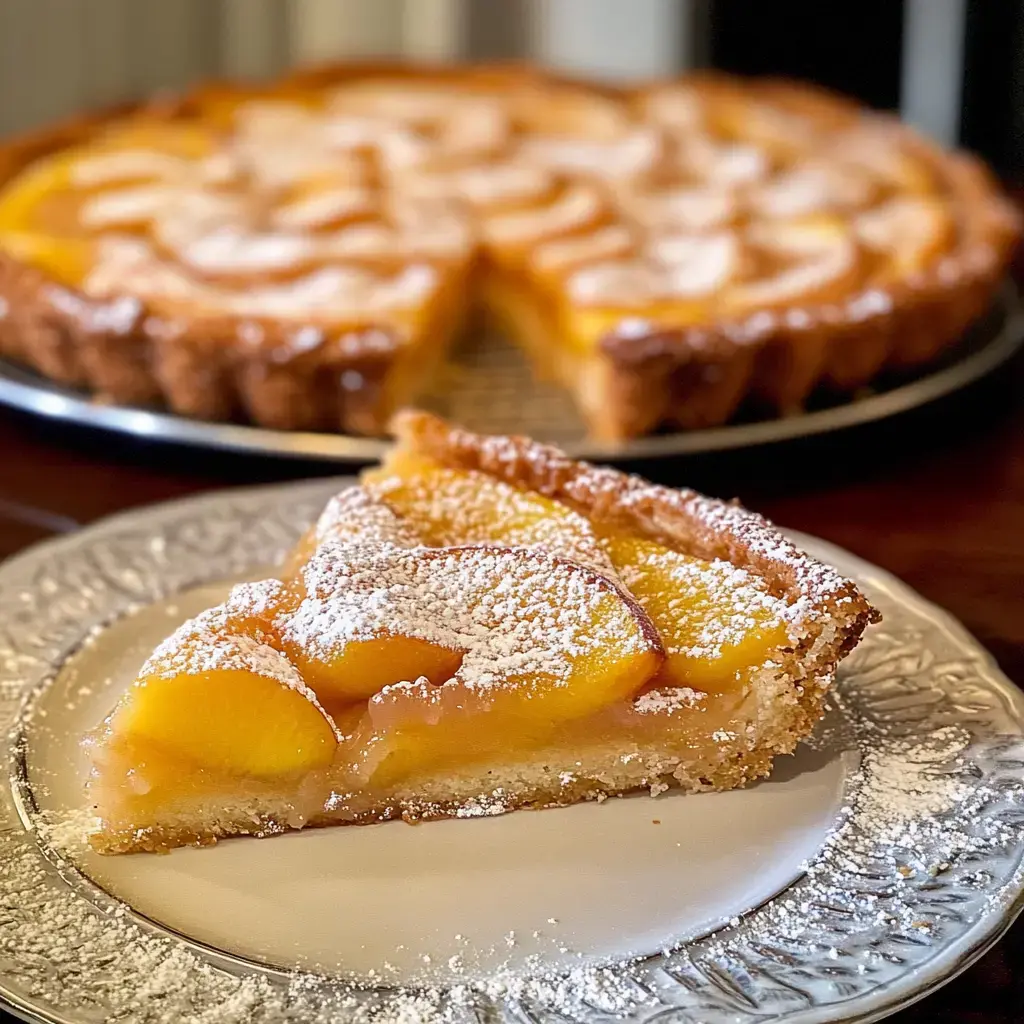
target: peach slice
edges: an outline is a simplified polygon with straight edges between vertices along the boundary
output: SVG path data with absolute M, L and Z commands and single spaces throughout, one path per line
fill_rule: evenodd
M 424 678 L 437 687 L 454 676 L 462 661 L 462 654 L 413 637 L 383 634 L 376 638 L 348 643 L 343 652 L 332 658 L 309 656 L 301 645 L 287 640 L 285 645 L 290 659 L 321 701 L 331 709 L 358 701 L 365 701 L 387 687 L 402 681 Z
M 542 553 L 521 548 L 464 547 L 424 550 L 335 547 L 327 543 L 316 552 L 305 570 L 307 598 L 280 622 L 283 647 L 323 701 L 354 701 L 374 696 L 374 718 L 433 724 L 440 715 L 495 711 L 508 718 L 554 722 L 586 714 L 635 693 L 661 664 L 660 644 L 648 618 L 624 591 L 592 569 Z M 400 684 L 421 680 L 430 690 L 413 700 Z
M 279 618 L 299 605 L 303 595 L 301 587 L 293 580 L 266 579 L 259 581 L 239 584 L 232 588 L 228 598 L 224 603 L 203 613 L 194 621 L 201 626 L 209 625 L 213 629 L 222 628 L 229 633 L 244 634 L 266 643 L 272 647 L 280 649 L 280 642 L 277 635 Z
M 202 130 L 182 126 L 175 128 L 142 120 L 90 145 L 68 150 L 37 160 L 30 164 L 6 186 L 0 210 L 0 231 L 7 232 L 39 233 L 54 237 L 80 236 L 89 233 L 79 217 L 83 203 L 101 192 L 135 183 L 158 180 L 167 173 L 168 158 L 196 159 L 210 152 L 212 137 Z
M 0 244 L 7 253 L 22 262 L 42 269 L 64 284 L 78 287 L 85 278 L 94 258 L 95 246 L 84 239 L 56 238 L 29 232 L 8 232 L 0 228 Z M 0 220 L 4 216 L 0 209 Z
M 4 236 L 35 234 L 66 237 L 83 233 L 77 224 L 77 216 L 84 194 L 74 189 L 72 179 L 74 158 L 65 153 L 38 161 L 28 167 L 7 186 L 0 208 L 0 231 Z
M 353 734 L 353 769 L 366 785 L 388 789 L 413 774 L 449 767 L 457 770 L 508 751 L 538 748 L 557 734 L 560 723 L 540 718 L 517 717 L 497 711 L 467 714 L 452 705 L 442 706 L 443 692 L 421 681 L 395 687 L 372 699 Z M 571 723 L 562 722 L 562 728 L 571 727 Z
M 80 285 L 97 257 L 92 229 L 82 220 L 85 205 L 103 193 L 157 178 L 161 159 L 199 157 L 210 151 L 211 137 L 199 129 L 183 126 L 172 127 L 142 120 L 92 144 L 38 159 L 21 171 L 6 187 L 0 207 L 0 243 L 19 260 L 40 267 L 67 284 Z
M 418 465 L 400 463 L 398 473 L 380 471 L 364 476 L 364 485 L 369 492 L 380 499 L 428 545 L 436 547 L 475 544 L 541 549 L 607 573 L 611 568 L 589 521 L 568 507 L 537 493 L 524 491 L 480 472 Z
M 282 578 L 300 591 L 305 587 L 301 572 L 321 544 L 328 543 L 408 547 L 422 546 L 425 542 L 411 524 L 400 517 L 391 507 L 362 487 L 353 487 L 342 491 L 330 499 L 317 522 L 305 532 L 287 558 L 281 572 Z
M 344 491 L 331 500 L 317 524 L 304 533 L 282 567 L 282 579 L 297 579 L 319 544 L 329 539 L 386 542 L 403 546 L 445 547 L 472 544 L 541 548 L 609 574 L 611 567 L 589 522 L 568 507 L 536 493 L 523 491 L 479 472 L 443 468 L 420 457 L 401 455 L 392 457 L 384 468 L 363 473 L 363 488 Z
M 129 743 L 139 740 L 184 765 L 219 773 L 265 779 L 292 777 L 330 765 L 337 742 L 333 725 L 297 671 L 282 653 L 252 637 L 218 631 L 193 619 L 156 650 L 108 720 L 108 731 Z
M 615 568 L 657 629 L 666 650 L 666 660 L 658 678 L 658 685 L 686 687 L 714 694 L 732 690 L 776 651 L 790 643 L 784 615 L 785 607 L 754 575 L 721 561 L 709 562 L 671 550 L 651 541 L 627 536 L 612 535 L 605 538 L 605 546 Z
M 891 200 L 884 204 L 860 214 L 853 223 L 858 239 L 880 259 L 882 265 L 879 272 L 881 280 L 917 272 L 938 259 L 955 241 L 956 223 L 943 201 L 927 197 L 905 197 Z

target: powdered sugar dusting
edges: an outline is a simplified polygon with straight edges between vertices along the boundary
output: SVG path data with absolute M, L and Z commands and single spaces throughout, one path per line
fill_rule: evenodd
M 724 649 L 736 646 L 758 629 L 778 625 L 787 613 L 786 603 L 769 593 L 765 584 L 751 573 L 719 559 L 709 562 L 685 557 L 667 549 L 651 548 L 622 570 L 623 581 L 631 590 L 640 587 L 650 574 L 656 573 L 661 591 L 657 601 L 680 626 L 673 637 L 662 634 L 667 654 L 684 654 L 690 657 L 710 660 L 722 657 Z
M 277 612 L 284 587 L 280 580 L 265 580 L 234 587 L 227 601 L 187 621 L 156 648 L 140 669 L 139 678 L 143 683 L 150 678 L 168 679 L 183 674 L 195 675 L 217 671 L 235 671 L 251 673 L 263 678 L 272 680 L 297 691 L 319 708 L 319 701 L 287 656 L 274 645 L 276 639 L 252 622 L 244 633 L 239 627 L 246 617 L 271 616 Z
M 414 522 L 424 522 L 443 529 L 448 544 L 500 543 L 507 546 L 541 550 L 595 568 L 604 575 L 614 576 L 614 570 L 589 521 L 578 513 L 530 491 L 516 487 L 481 472 L 438 469 L 423 473 L 386 478 L 368 485 L 369 492 L 383 501 L 404 509 Z
M 787 566 L 810 597 L 835 601 L 848 594 L 852 588 L 850 582 L 831 566 L 816 560 L 800 550 L 763 518 L 740 507 L 691 493 L 685 497 L 688 509 L 711 530 L 730 533 L 747 546 L 751 553 Z
M 396 430 L 413 450 L 422 449 L 443 463 L 450 460 L 459 465 L 483 469 L 505 479 L 518 480 L 552 498 L 563 500 L 595 519 L 631 517 L 653 536 L 668 534 L 679 549 L 710 559 L 727 555 L 729 563 L 746 568 L 773 583 L 773 592 L 786 599 L 786 617 L 795 633 L 813 624 L 871 622 L 878 616 L 853 583 L 830 566 L 801 551 L 766 519 L 739 506 L 707 497 L 690 490 L 662 487 L 637 476 L 572 460 L 557 448 L 521 437 L 476 435 L 447 425 L 426 413 L 407 413 L 397 419 Z
M 422 544 L 422 540 L 411 524 L 398 515 L 385 503 L 379 500 L 364 487 L 352 487 L 341 491 L 329 500 L 315 527 L 316 541 L 322 542 L 328 539 L 366 546 L 383 545 L 411 548 Z
M 285 594 L 285 587 L 281 580 L 274 578 L 241 583 L 233 587 L 226 602 L 222 605 L 205 614 L 211 615 L 216 621 L 217 625 L 223 626 L 229 617 L 236 620 L 246 618 L 260 622 L 267 621 L 274 614 Z M 258 637 L 262 631 L 258 624 L 253 631 Z
M 485 548 L 377 548 L 327 541 L 313 554 L 303 573 L 308 595 L 295 612 L 279 622 L 283 638 L 320 657 L 329 659 L 348 643 L 390 634 L 415 638 L 465 654 L 457 678 L 463 685 L 482 689 L 528 675 L 560 682 L 568 677 L 573 659 L 617 643 L 621 651 L 638 652 L 652 643 L 613 584 L 582 567 L 532 550 Z M 599 607 L 608 615 L 603 636 L 580 627 L 593 619 Z
M 141 677 L 171 678 L 181 674 L 198 674 L 215 671 L 244 671 L 275 680 L 295 689 L 305 688 L 302 679 L 298 672 L 283 654 L 266 644 L 243 634 L 227 634 L 212 630 L 194 619 L 185 625 L 157 648 L 139 673 Z
M 687 687 L 652 690 L 638 696 L 633 703 L 633 710 L 639 714 L 671 714 L 677 711 L 693 709 L 706 699 L 707 694 Z

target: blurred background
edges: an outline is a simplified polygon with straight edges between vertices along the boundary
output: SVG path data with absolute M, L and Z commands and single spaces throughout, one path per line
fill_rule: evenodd
M 1024 182 L 1024 4 L 1014 0 L 538 0 L 4 0 L 0 5 L 0 132 L 10 133 L 84 108 L 182 86 L 204 76 L 225 75 L 261 78 L 293 65 L 355 56 L 394 55 L 435 60 L 528 58 L 553 66 L 623 80 L 708 65 L 737 71 L 792 74 L 840 89 L 876 106 L 901 110 L 905 117 L 945 143 L 960 142 L 984 154 L 1011 183 Z

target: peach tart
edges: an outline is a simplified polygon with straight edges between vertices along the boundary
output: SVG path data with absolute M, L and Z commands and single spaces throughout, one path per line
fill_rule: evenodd
M 1018 231 L 1017 216 L 977 159 L 941 149 L 891 118 L 805 85 L 705 75 L 618 91 L 511 67 L 437 69 L 367 65 L 296 74 L 269 86 L 208 85 L 180 98 L 79 120 L 0 147 L 0 353 L 119 404 L 165 403 L 178 413 L 209 419 L 241 418 L 273 428 L 382 433 L 392 412 L 426 392 L 434 369 L 471 312 L 481 309 L 525 349 L 537 372 L 567 386 L 594 436 L 614 441 L 661 429 L 724 424 L 747 399 L 782 413 L 798 408 L 816 387 L 854 391 L 884 370 L 919 367 L 941 354 L 988 305 L 1004 274 Z
M 398 443 L 384 464 L 332 499 L 275 578 L 235 586 L 224 603 L 187 622 L 155 650 L 102 725 L 84 740 L 93 766 L 88 788 L 100 825 L 91 842 L 102 852 L 159 851 L 234 835 L 264 836 L 304 827 L 498 814 L 520 808 L 550 807 L 633 792 L 728 790 L 769 774 L 775 755 L 791 752 L 819 719 L 837 665 L 878 615 L 854 584 L 800 551 L 762 519 L 738 507 L 575 461 L 525 438 L 475 436 L 423 413 L 405 413 L 395 422 Z

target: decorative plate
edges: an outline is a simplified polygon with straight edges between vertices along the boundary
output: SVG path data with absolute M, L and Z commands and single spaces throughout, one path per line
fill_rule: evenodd
M 321 1021 L 558 1024 L 616 1019 L 671 1024 L 874 1021 L 937 987 L 990 947 L 1021 909 L 1024 886 L 1024 699 L 959 625 L 887 574 L 824 542 L 802 537 L 798 541 L 858 580 L 886 616 L 843 667 L 830 713 L 815 738 L 764 782 L 736 793 L 632 798 L 545 812 L 428 824 L 316 830 L 265 840 L 234 839 L 209 849 L 102 859 L 82 850 L 80 735 L 105 713 L 153 640 L 220 593 L 229 582 L 282 554 L 340 482 L 318 482 L 209 495 L 122 516 L 19 556 L 0 569 L 0 721 L 10 732 L 6 784 L 0 793 L 0 1000 L 28 1021 L 138 1024 L 310 1024 Z
M 1016 287 L 1008 282 L 993 310 L 938 362 L 916 375 L 890 375 L 854 396 L 815 395 L 806 411 L 777 419 L 741 419 L 723 427 L 655 435 L 618 444 L 603 444 L 587 439 L 581 422 L 561 388 L 537 380 L 517 349 L 495 337 L 480 338 L 454 353 L 453 360 L 422 404 L 455 422 L 483 433 L 522 433 L 559 446 L 574 458 L 608 461 L 678 456 L 740 449 L 808 437 L 863 425 L 916 409 L 962 389 L 993 372 L 1012 358 L 1024 343 L 1024 313 Z M 379 439 L 337 434 L 273 430 L 248 425 L 195 420 L 160 411 L 103 404 L 78 391 L 61 386 L 9 361 L 0 360 L 0 404 L 45 418 L 144 439 L 235 453 L 341 464 L 363 464 L 379 460 L 387 444 Z

